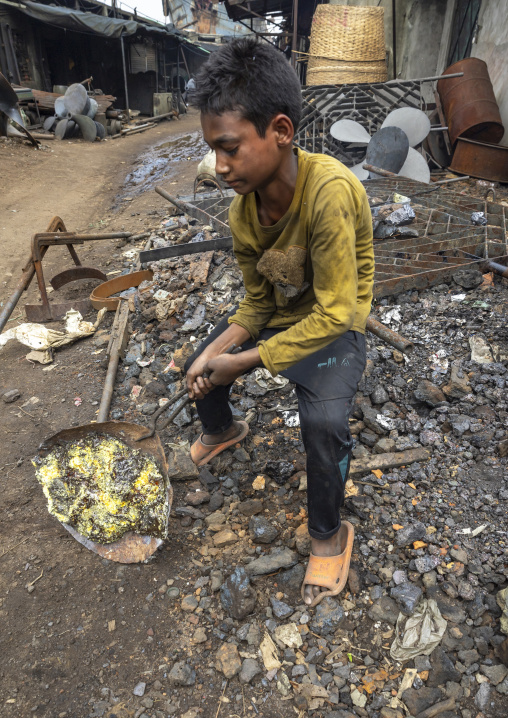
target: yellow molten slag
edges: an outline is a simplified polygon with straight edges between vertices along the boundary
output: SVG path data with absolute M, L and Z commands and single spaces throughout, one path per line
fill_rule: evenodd
M 118 439 L 98 434 L 92 434 L 84 439 L 57 446 L 44 456 L 33 459 L 37 479 L 42 486 L 47 499 L 49 512 L 62 522 L 71 525 L 82 535 L 94 541 L 105 544 L 118 540 L 128 531 L 160 538 L 166 538 L 169 509 L 166 480 L 154 460 L 148 455 L 132 449 Z

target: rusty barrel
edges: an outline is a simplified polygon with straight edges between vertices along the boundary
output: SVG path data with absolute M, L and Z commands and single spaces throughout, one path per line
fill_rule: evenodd
M 455 172 L 491 181 L 508 183 L 508 146 L 479 142 L 465 138 L 459 138 L 449 167 Z
M 498 143 L 504 135 L 504 129 L 486 63 L 482 60 L 475 58 L 468 58 L 455 63 L 446 69 L 443 75 L 464 72 L 462 77 L 438 80 L 437 88 L 447 122 L 450 139 L 453 146 L 459 137 L 464 137 L 481 142 Z

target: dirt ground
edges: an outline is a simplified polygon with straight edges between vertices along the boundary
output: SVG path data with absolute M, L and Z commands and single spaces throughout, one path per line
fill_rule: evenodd
M 173 535 L 155 565 L 123 566 L 102 560 L 78 544 L 47 512 L 45 499 L 35 478 L 31 460 L 43 439 L 68 426 L 87 423 L 95 418 L 106 370 L 89 339 L 58 351 L 54 363 L 46 367 L 25 360 L 26 348 L 12 341 L 1 350 L 0 393 L 17 388 L 23 396 L 14 405 L 1 402 L 0 431 L 3 437 L 0 462 L 2 500 L 0 530 L 0 653 L 0 712 L 2 716 L 80 717 L 94 714 L 96 701 L 121 695 L 130 703 L 136 682 L 156 679 L 175 650 L 168 638 L 172 622 L 168 605 L 146 597 L 160 597 L 156 590 L 171 577 L 185 584 L 187 557 L 181 538 Z M 193 113 L 130 138 L 89 145 L 81 141 L 47 142 L 40 152 L 22 144 L 0 143 L 0 200 L 2 209 L 0 223 L 0 269 L 3 279 L 0 291 L 1 306 L 11 294 L 29 255 L 31 234 L 44 231 L 55 214 L 61 217 L 69 231 L 130 231 L 138 233 L 155 226 L 167 212 L 167 202 L 149 189 L 157 177 L 168 191 L 191 192 L 198 156 L 205 154 L 197 133 L 200 119 Z M 76 247 L 83 264 L 113 271 L 123 264 L 117 240 L 109 240 Z M 73 264 L 63 248 L 52 248 L 44 262 L 45 280 Z M 22 305 L 39 301 L 35 281 L 14 310 L 6 330 L 26 320 Z M 155 168 L 150 163 L 150 147 L 170 142 L 166 166 Z M 59 290 L 65 298 L 85 296 L 92 283 L 84 287 Z M 125 180 L 133 170 L 142 171 L 140 186 Z M 207 701 L 204 686 L 194 702 Z M 115 631 L 108 630 L 108 622 L 116 620 Z M 81 406 L 75 406 L 75 397 L 81 397 Z M 105 327 L 113 321 L 109 313 Z

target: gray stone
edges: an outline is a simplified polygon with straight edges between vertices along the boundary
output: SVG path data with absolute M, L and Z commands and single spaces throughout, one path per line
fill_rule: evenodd
M 461 414 L 452 419 L 451 423 L 455 436 L 462 436 L 470 427 L 470 418 L 466 415 Z
M 248 574 L 252 576 L 261 575 L 272 573 L 282 568 L 290 568 L 298 562 L 298 555 L 286 547 L 273 549 L 269 554 L 256 559 L 247 565 L 245 569 Z
M 7 404 L 12 403 L 16 401 L 21 397 L 21 392 L 15 388 L 4 393 L 2 396 L 3 401 Z
M 399 569 L 397 569 L 397 570 L 393 572 L 393 576 L 392 577 L 395 584 L 398 585 L 402 584 L 408 581 L 408 579 L 406 571 Z
M 285 603 L 273 597 L 270 597 L 270 601 L 272 606 L 273 613 L 276 618 L 283 619 L 289 616 L 294 612 L 292 607 Z
M 310 624 L 311 630 L 319 635 L 326 635 L 335 631 L 344 619 L 344 611 L 337 601 L 330 597 L 326 597 L 318 605 L 313 619 Z
M 150 415 L 154 414 L 157 409 L 159 408 L 157 403 L 153 402 L 148 402 L 150 403 L 146 403 L 141 406 L 141 412 L 145 415 Z
M 371 402 L 374 404 L 383 404 L 389 401 L 389 396 L 386 390 L 381 383 L 376 385 L 376 386 L 370 395 Z
M 168 478 L 173 481 L 181 481 L 189 479 L 194 479 L 199 477 L 199 472 L 198 468 L 193 462 L 190 456 L 190 454 L 182 449 L 176 449 L 169 452 L 168 459 Z
M 433 688 L 425 686 L 417 690 L 413 688 L 410 688 L 404 691 L 402 695 L 402 700 L 406 705 L 411 715 L 415 716 L 441 700 L 442 696 L 440 689 L 437 687 Z
M 500 683 L 505 679 L 508 673 L 508 668 L 501 664 L 490 666 L 481 665 L 481 672 L 488 677 L 489 680 L 492 684 L 497 686 Z
M 394 600 L 387 596 L 384 596 L 370 607 L 368 614 L 369 618 L 373 621 L 383 621 L 394 626 L 398 618 L 399 610 L 397 605 Z
M 391 597 L 395 599 L 401 610 L 405 615 L 410 616 L 414 613 L 422 595 L 422 590 L 414 584 L 410 582 L 406 582 L 391 589 L 390 593 Z
M 444 650 L 439 645 L 433 652 L 430 659 L 432 665 L 427 682 L 427 687 L 437 687 L 445 685 L 448 681 L 459 682 L 461 681 L 461 674 L 455 669 L 454 665 Z
M 305 575 L 306 569 L 302 564 L 298 564 L 286 571 L 281 572 L 277 578 L 277 583 L 281 590 L 288 591 L 299 591 Z
M 424 524 L 418 521 L 417 521 L 401 529 L 396 532 L 394 542 L 397 547 L 405 547 L 416 541 L 423 539 L 426 534 L 426 528 Z
M 433 570 L 439 566 L 441 562 L 441 558 L 436 556 L 430 556 L 426 555 L 426 556 L 415 558 L 415 564 L 416 570 L 421 574 L 427 573 Z
M 449 550 L 450 556 L 455 560 L 467 565 L 468 561 L 468 556 L 465 550 L 459 547 L 460 548 L 453 548 Z
M 278 530 L 272 523 L 265 518 L 260 516 L 252 516 L 249 522 L 249 530 L 252 534 L 253 542 L 259 544 L 270 544 L 278 537 Z
M 473 289 L 480 285 L 483 280 L 481 272 L 475 269 L 463 269 L 455 271 L 452 276 L 453 280 L 460 286 L 466 289 Z
M 474 649 L 469 650 L 464 650 L 458 651 L 458 657 L 461 662 L 467 667 L 468 667 L 480 660 L 480 654 Z
M 490 683 L 485 682 L 480 685 L 479 689 L 476 694 L 474 700 L 475 705 L 481 710 L 483 711 L 487 709 L 489 702 L 491 689 Z
M 216 511 L 223 506 L 224 501 L 224 497 L 221 491 L 215 491 L 211 496 L 208 506 L 208 510 L 212 512 Z
M 248 658 L 243 661 L 241 669 L 239 676 L 240 683 L 247 684 L 251 682 L 255 677 L 261 673 L 261 669 L 257 661 L 253 659 Z
M 122 362 L 126 365 L 131 365 L 137 362 L 137 360 L 142 358 L 141 346 L 138 344 L 133 344 L 125 355 Z
M 233 458 L 237 461 L 242 462 L 240 463 L 245 463 L 250 461 L 250 456 L 246 450 L 242 447 L 237 448 L 233 453 Z
M 440 406 L 444 403 L 446 403 L 446 398 L 442 391 L 438 387 L 428 380 L 421 380 L 418 384 L 414 392 L 415 397 L 418 401 L 422 401 L 432 407 Z
M 450 381 L 445 385 L 442 388 L 443 393 L 449 398 L 461 399 L 471 392 L 471 387 L 467 376 L 460 366 L 460 362 L 452 362 Z
M 146 683 L 144 682 L 138 682 L 134 688 L 133 691 L 133 695 L 140 697 L 142 697 L 144 694 L 146 687 Z
M 377 435 L 385 435 L 395 428 L 394 420 L 372 407 L 363 407 L 363 420 L 366 426 Z
M 250 585 L 250 581 L 248 575 L 243 567 L 237 567 L 222 586 L 220 593 L 220 597 L 222 605 L 229 615 L 236 620 L 242 620 L 254 610 L 257 599 L 257 594 Z
M 256 515 L 263 511 L 263 502 L 258 499 L 248 499 L 238 504 L 238 509 L 244 516 L 249 517 Z
M 196 678 L 196 672 L 191 666 L 183 661 L 175 663 L 168 676 L 169 683 L 173 686 L 189 686 L 194 685 Z

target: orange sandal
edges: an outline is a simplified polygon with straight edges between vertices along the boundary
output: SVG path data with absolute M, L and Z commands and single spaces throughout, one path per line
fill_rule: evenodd
M 249 430 L 249 425 L 244 421 L 237 422 L 242 426 L 241 432 L 236 436 L 229 440 L 219 444 L 207 445 L 203 443 L 202 438 L 203 434 L 201 434 L 197 440 L 192 446 L 190 451 L 192 460 L 199 468 L 207 463 L 214 457 L 229 447 L 234 445 L 245 438 Z
M 326 588 L 330 590 L 320 592 L 314 599 L 311 604 L 305 604 L 309 607 L 315 607 L 325 596 L 336 596 L 344 589 L 348 576 L 354 538 L 354 529 L 351 523 L 344 521 L 340 524 L 347 529 L 346 545 L 343 551 L 340 555 L 329 557 L 318 557 L 311 553 L 307 569 L 301 589 L 301 594 L 304 601 L 304 590 L 307 585 L 312 585 Z

